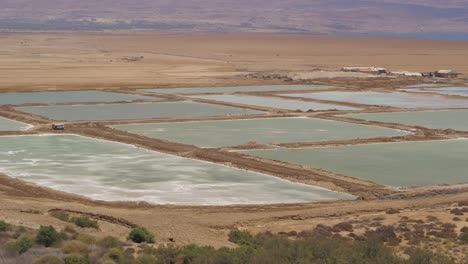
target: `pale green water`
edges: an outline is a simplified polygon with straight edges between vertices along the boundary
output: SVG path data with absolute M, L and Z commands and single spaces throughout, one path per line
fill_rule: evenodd
M 0 137 L 0 172 L 48 187 L 97 199 L 110 201 L 119 200 L 145 201 L 158 204 L 222 205 L 231 204 L 299 203 L 303 202 L 343 199 L 354 199 L 351 195 L 333 192 L 325 189 L 290 182 L 274 177 L 235 169 L 215 164 L 182 158 L 143 149 L 123 144 L 70 135 L 58 136 L 32 136 Z
M 414 126 L 419 126 L 436 129 L 451 129 L 463 131 L 468 131 L 468 110 L 439 110 L 435 111 L 410 112 L 388 113 L 380 113 L 358 114 L 352 114 L 342 115 L 343 117 L 347 117 L 387 123 L 396 123 Z
M 192 88 L 183 88 L 161 89 L 144 89 L 144 91 L 165 94 L 186 94 L 209 93 L 224 93 L 247 92 L 259 92 L 276 91 L 313 90 L 317 90 L 339 88 L 339 87 L 330 86 L 322 85 L 270 85 L 266 86 L 251 86 L 229 87 L 214 87 Z
M 26 130 L 31 127 L 30 125 L 12 120 L 0 117 L 0 131 L 9 131 Z
M 432 108 L 436 109 L 445 108 L 468 108 L 468 100 L 456 99 L 450 99 L 441 97 L 416 95 L 401 93 L 368 92 L 321 92 L 319 93 L 287 94 L 283 94 L 286 96 L 304 98 L 345 102 L 357 103 L 361 104 L 374 105 L 388 106 L 402 108 Z
M 439 88 L 420 88 L 408 89 L 404 89 L 404 91 L 419 93 L 431 93 L 443 95 L 452 95 L 468 97 L 468 87 L 441 87 Z
M 66 91 L 64 92 L 36 92 L 14 93 L 0 93 L 0 105 L 11 104 L 11 105 L 32 104 L 47 104 L 70 103 L 102 102 L 115 102 L 124 101 L 147 100 L 151 100 L 155 101 L 159 99 L 150 97 L 137 95 L 126 94 L 100 91 Z
M 368 138 L 382 136 L 397 136 L 406 135 L 407 133 L 397 130 L 333 121 L 324 120 L 312 118 L 269 118 L 267 119 L 237 120 L 227 121 L 214 121 L 179 123 L 145 124 L 123 125 L 114 126 L 114 128 L 150 137 L 205 147 L 213 147 L 234 146 L 244 144 L 251 141 L 263 144 L 274 143 L 311 142 L 354 139 L 359 138 Z
M 263 112 L 244 109 L 240 108 L 199 103 L 191 102 L 161 102 L 159 103 L 120 104 L 93 105 L 63 106 L 29 107 L 17 107 L 18 110 L 42 116 L 48 117 L 55 120 L 79 121 L 88 120 L 114 120 L 137 119 L 164 118 L 190 118 L 235 115 L 263 114 Z
M 203 96 L 189 96 L 195 98 L 212 100 L 233 103 L 258 106 L 278 109 L 307 111 L 310 110 L 358 110 L 357 108 L 335 105 L 300 101 L 284 99 L 268 97 L 255 96 L 233 95 L 207 95 Z
M 421 142 L 376 144 L 307 149 L 285 149 L 245 151 L 244 153 L 250 155 L 323 169 L 337 173 L 363 179 L 390 186 L 411 186 L 435 184 L 451 184 L 468 182 L 468 139 Z

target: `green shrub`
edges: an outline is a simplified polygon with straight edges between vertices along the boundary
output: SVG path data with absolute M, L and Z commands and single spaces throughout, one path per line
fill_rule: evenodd
M 84 234 L 78 234 L 78 235 L 76 239 L 88 245 L 95 244 L 96 242 L 96 238 L 90 235 Z
M 13 245 L 14 249 L 17 253 L 22 254 L 26 252 L 31 248 L 34 246 L 34 242 L 30 239 L 26 237 L 21 237 L 21 238 L 15 241 Z
M 68 255 L 63 259 L 64 263 L 65 264 L 90 264 L 89 260 L 87 258 L 77 254 L 70 254 L 72 255 Z
M 20 226 L 16 228 L 15 233 L 11 236 L 15 239 L 18 239 L 19 237 L 25 233 L 26 233 L 27 229 L 23 226 Z
M 46 247 L 49 247 L 53 245 L 58 243 L 61 239 L 61 235 L 57 232 L 53 226 L 40 226 L 40 228 L 37 235 L 36 240 L 37 243 Z
M 408 262 L 411 264 L 455 264 L 449 257 L 436 255 L 429 251 L 421 249 L 411 249 L 409 253 L 410 258 Z
M 34 264 L 63 264 L 63 261 L 59 258 L 55 256 L 49 255 L 43 255 L 45 256 L 41 256 L 34 261 Z
M 122 250 L 118 248 L 111 248 L 107 254 L 106 254 L 105 258 L 109 259 L 116 263 L 124 263 L 125 261 L 125 256 Z
M 238 245 L 246 245 L 253 246 L 255 245 L 254 238 L 249 232 L 245 231 L 236 230 L 232 230 L 229 234 L 229 241 Z
M 98 244 L 103 247 L 106 248 L 110 249 L 111 248 L 122 248 L 122 243 L 117 239 L 113 237 L 109 236 L 108 236 L 100 240 Z
M 136 263 L 139 264 L 153 264 L 157 263 L 157 259 L 153 256 L 149 254 L 142 254 L 137 258 Z
M 66 254 L 77 254 L 85 256 L 88 254 L 88 245 L 80 241 L 74 240 L 73 241 L 69 241 L 64 244 L 62 248 L 62 252 Z
M 99 227 L 98 222 L 87 217 L 74 217 L 72 218 L 71 218 L 70 222 L 74 223 L 77 226 L 83 228 L 93 228 L 98 229 Z
M 461 235 L 460 233 L 459 240 L 464 244 L 468 244 L 468 233 L 462 233 Z
M 0 220 L 0 232 L 5 232 L 7 231 L 9 227 L 8 222 L 7 224 L 4 220 Z
M 155 241 L 154 237 L 146 228 L 142 227 L 137 227 L 132 229 L 128 236 L 128 239 L 136 243 L 140 243 L 144 242 L 151 243 L 155 243 Z

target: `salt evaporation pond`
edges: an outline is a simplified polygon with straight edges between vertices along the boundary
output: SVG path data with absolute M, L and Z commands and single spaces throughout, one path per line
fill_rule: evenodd
M 442 87 L 438 88 L 421 88 L 407 89 L 403 89 L 403 91 L 418 93 L 430 93 L 444 95 L 448 95 L 459 96 L 468 97 L 468 87 Z
M 156 98 L 145 96 L 99 91 L 64 91 L 62 92 L 39 92 L 5 93 L 0 93 L 0 105 L 4 105 L 8 104 L 12 105 L 33 104 L 48 104 L 71 103 L 81 103 L 104 102 L 117 102 L 124 101 L 147 100 L 155 101 L 159 99 Z
M 224 93 L 247 92 L 265 92 L 286 91 L 317 90 L 334 89 L 338 89 L 339 87 L 330 86 L 322 85 L 269 85 L 267 86 L 250 86 L 228 87 L 214 87 L 192 88 L 182 88 L 160 89 L 143 89 L 143 91 L 150 92 L 165 94 L 192 94 L 215 93 Z
M 294 203 L 343 199 L 355 199 L 352 195 L 334 192 L 324 189 L 306 185 L 293 183 L 274 177 L 231 168 L 221 165 L 183 158 L 139 148 L 129 145 L 70 135 L 47 135 L 37 136 L 0 136 L 0 172 L 15 177 L 41 185 L 66 192 L 79 194 L 95 199 L 111 201 L 119 200 L 144 201 L 161 204 L 214 205 L 237 204 Z
M 468 108 L 468 100 L 458 99 L 451 99 L 442 97 L 434 96 L 414 95 L 402 93 L 369 92 L 322 92 L 318 93 L 284 94 L 285 96 L 312 99 L 347 102 L 370 105 L 377 105 L 404 108 L 432 108 L 436 109 L 447 108 Z
M 32 126 L 27 124 L 4 118 L 0 117 L 0 131 L 11 131 L 26 130 L 32 127 Z
M 285 149 L 263 150 L 244 151 L 244 153 L 250 155 L 323 169 L 333 172 L 375 182 L 375 183 L 398 187 L 402 187 L 437 184 L 452 184 L 468 182 L 468 139 L 397 143 L 388 143 L 346 146 L 319 148 L 297 149 Z
M 191 102 L 161 102 L 159 103 L 105 104 L 101 105 L 46 106 L 32 107 L 17 107 L 18 110 L 49 118 L 55 120 L 79 121 L 102 120 L 148 119 L 155 118 L 193 118 L 219 116 L 239 115 L 260 114 L 264 114 L 263 112 L 233 107 Z
M 439 110 L 435 111 L 405 112 L 396 112 L 392 113 L 388 112 L 384 113 L 349 114 L 340 116 L 346 117 L 366 120 L 387 123 L 395 123 L 413 126 L 420 126 L 435 129 L 452 129 L 462 131 L 468 131 L 468 110 Z
M 318 103 L 284 99 L 279 98 L 267 97 L 256 96 L 236 95 L 202 95 L 198 96 L 189 96 L 192 98 L 211 100 L 238 104 L 249 105 L 272 108 L 278 109 L 307 111 L 312 110 L 359 110 L 356 108 L 350 107 L 337 105 Z
M 407 135 L 408 133 L 392 129 L 341 122 L 311 118 L 265 118 L 260 119 L 215 121 L 172 123 L 117 125 L 114 128 L 154 138 L 162 139 L 181 143 L 195 145 L 203 147 L 214 147 L 235 146 L 244 144 L 253 141 L 260 144 L 277 143 L 308 142 L 312 142 L 366 138 L 385 136 L 389 137 Z

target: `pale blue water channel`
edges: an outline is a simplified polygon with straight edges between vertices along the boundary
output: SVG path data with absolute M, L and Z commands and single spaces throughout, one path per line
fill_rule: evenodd
M 462 131 L 468 131 L 468 110 L 437 110 L 435 111 L 402 112 L 373 113 L 359 114 L 351 114 L 343 115 L 341 116 L 346 117 L 386 123 L 395 123 L 413 126 L 420 126 L 435 129 L 452 129 Z
M 152 97 L 120 93 L 99 91 L 64 91 L 62 92 L 33 92 L 11 93 L 0 93 L 0 105 L 4 105 L 8 104 L 11 105 L 34 104 L 49 104 L 72 103 L 81 103 L 104 102 L 117 102 L 124 101 L 147 100 L 157 101 L 161 99 Z
M 319 92 L 321 93 L 283 94 L 284 96 L 303 98 L 344 102 L 348 102 L 361 104 L 386 106 L 402 108 L 432 108 L 436 109 L 445 108 L 468 108 L 468 100 L 458 99 L 451 99 L 442 97 L 432 96 L 416 95 L 401 93 L 370 92 Z
M 11 131 L 26 130 L 32 127 L 32 126 L 27 124 L 4 118 L 0 117 L 0 131 Z
M 308 142 L 316 142 L 338 140 L 346 140 L 360 138 L 368 138 L 384 136 L 389 137 L 407 135 L 408 133 L 401 131 L 373 126 L 360 125 L 356 124 L 312 118 L 263 118 L 261 119 L 214 121 L 171 123 L 122 125 L 114 126 L 114 128 L 150 137 L 204 147 L 214 147 L 235 146 L 244 144 L 253 141 L 260 144 L 279 143 Z
M 468 87 L 442 87 L 438 88 L 422 88 L 402 89 L 405 91 L 417 93 L 430 93 L 444 95 L 450 95 L 468 97 Z
M 17 107 L 18 110 L 49 118 L 55 120 L 77 121 L 102 120 L 148 119 L 155 118 L 193 118 L 219 116 L 242 115 L 263 114 L 264 112 L 257 111 L 233 107 L 208 104 L 192 102 L 158 102 L 156 103 L 141 103 L 119 104 L 87 105 L 79 105 L 27 107 Z
M 366 180 L 381 184 L 398 187 L 417 186 L 422 185 L 468 183 L 468 139 L 453 140 L 372 144 L 333 147 L 298 149 L 284 149 L 243 151 L 243 153 L 264 158 L 323 169 L 333 172 Z

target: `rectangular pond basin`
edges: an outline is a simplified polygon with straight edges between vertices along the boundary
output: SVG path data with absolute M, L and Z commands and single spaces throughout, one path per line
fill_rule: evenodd
M 100 91 L 65 91 L 61 92 L 35 92 L 13 93 L 0 93 L 0 105 L 4 105 L 8 104 L 11 105 L 34 104 L 50 104 L 73 103 L 82 103 L 105 102 L 136 101 L 134 100 L 149 100 L 156 101 L 161 99 L 146 96 Z
M 445 108 L 468 108 L 468 100 L 458 99 L 450 99 L 436 96 L 418 95 L 414 95 L 402 93 L 369 92 L 321 92 L 319 93 L 287 94 L 283 94 L 286 96 L 304 98 L 333 101 L 357 103 L 359 104 L 376 105 L 387 106 L 401 108 L 432 108 L 436 109 Z
M 8 119 L 0 117 L 0 131 L 13 131 L 26 130 L 32 127 L 33 126 L 24 123 Z
M 110 104 L 98 105 L 56 106 L 24 107 L 17 107 L 18 110 L 49 118 L 55 120 L 77 121 L 96 120 L 114 120 L 137 119 L 166 118 L 194 118 L 218 116 L 262 114 L 263 112 L 244 109 L 240 108 L 192 102 L 161 102 L 158 103 Z
M 371 144 L 320 148 L 259 150 L 243 151 L 243 153 L 264 158 L 324 169 L 329 171 L 362 179 L 385 185 L 399 187 L 440 184 L 468 183 L 468 139 L 453 140 L 416 142 Z
M 418 93 L 430 93 L 444 95 L 448 95 L 459 96 L 468 97 L 468 87 L 441 87 L 439 88 L 421 88 L 403 89 L 404 91 Z
M 462 131 L 468 131 L 468 110 L 438 110 L 436 111 L 403 112 L 387 113 L 374 113 L 341 115 L 342 117 L 346 117 L 366 120 L 387 123 L 395 123 L 413 126 L 420 126 L 435 129 L 450 129 Z
M 70 135 L 30 136 L 0 137 L 0 172 L 15 177 L 44 186 L 71 193 L 83 195 L 94 199 L 110 201 L 143 201 L 160 204 L 213 205 L 242 204 L 295 203 L 343 199 L 355 199 L 352 195 L 334 192 L 326 189 L 290 182 L 279 178 L 232 168 L 216 164 L 182 158 L 124 144 Z
M 338 140 L 346 140 L 360 138 L 367 138 L 383 136 L 399 136 L 406 135 L 406 132 L 385 128 L 311 118 L 264 118 L 260 119 L 215 121 L 172 123 L 146 124 L 119 125 L 114 128 L 150 137 L 203 147 L 221 147 L 242 145 L 253 141 L 259 144 L 305 142 L 314 142 Z
M 228 87 L 214 87 L 192 88 L 182 88 L 160 89 L 143 89 L 143 91 L 165 94 L 192 94 L 215 93 L 224 93 L 247 92 L 261 92 L 290 91 L 313 90 L 317 90 L 336 89 L 340 87 L 321 85 L 269 85 L 267 86 L 250 86 Z
M 318 111 L 325 110 L 359 110 L 356 108 L 350 107 L 337 105 L 318 103 L 284 99 L 279 98 L 267 97 L 256 96 L 234 95 L 201 95 L 199 96 L 189 96 L 192 98 L 204 99 L 238 104 L 249 105 L 271 108 L 277 109 L 292 110 L 299 110 L 305 112 L 305 111 L 314 110 Z

